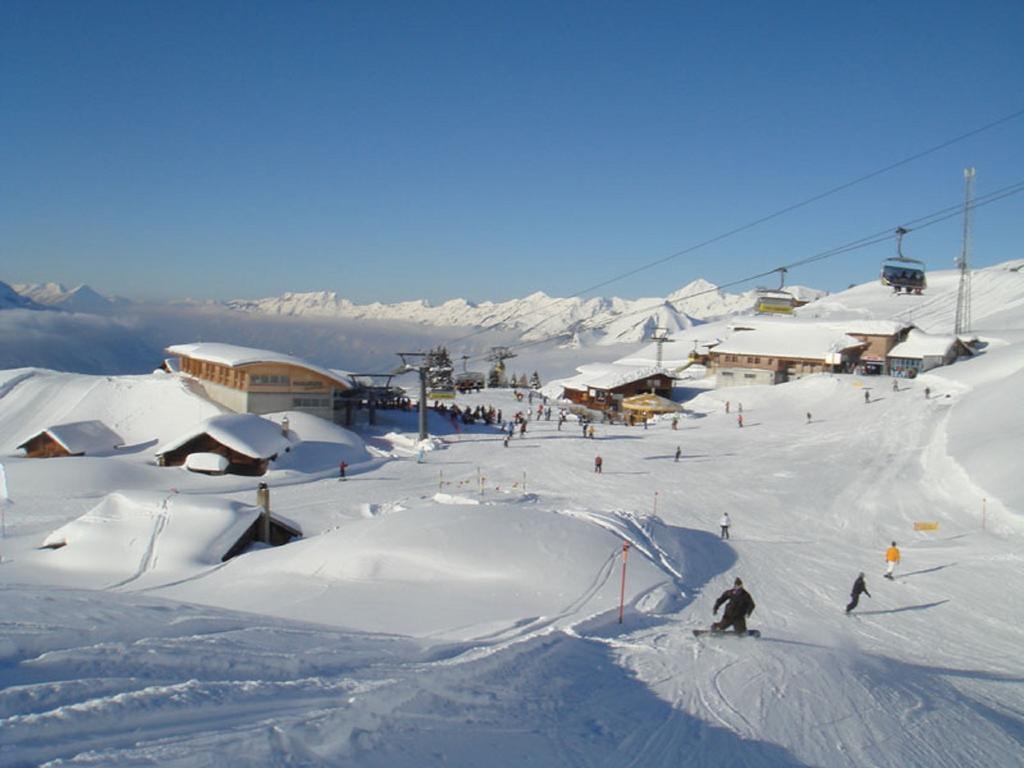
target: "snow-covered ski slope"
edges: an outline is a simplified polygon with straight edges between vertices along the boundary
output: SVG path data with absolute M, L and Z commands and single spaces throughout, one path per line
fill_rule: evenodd
M 1022 664 L 1024 494 L 1018 477 L 1024 432 L 1019 396 L 1024 360 L 1024 276 L 1009 268 L 977 272 L 974 308 L 983 354 L 913 380 L 821 375 L 780 386 L 705 391 L 691 400 L 677 431 L 667 418 L 644 429 L 599 425 L 592 441 L 573 422 L 535 421 L 505 449 L 498 433 L 431 417 L 432 446 L 421 465 L 414 455 L 415 415 L 386 412 L 379 428 L 359 431 L 369 453 L 351 462 L 346 482 L 299 460 L 270 474 L 274 510 L 303 526 L 304 540 L 214 565 L 167 538 L 175 526 L 152 524 L 126 578 L 112 580 L 102 535 L 90 535 L 90 549 L 36 550 L 49 533 L 102 505 L 124 471 L 149 480 L 117 497 L 141 509 L 162 490 L 189 513 L 254 498 L 251 479 L 209 478 L 147 464 L 143 452 L 105 459 L 19 460 L 10 447 L 37 423 L 24 410 L 57 408 L 32 387 L 62 385 L 85 405 L 60 411 L 70 421 L 104 414 L 138 443 L 192 404 L 192 393 L 154 399 L 148 419 L 130 420 L 133 398 L 96 398 L 112 384 L 165 388 L 168 377 L 94 378 L 25 370 L 0 373 L 0 437 L 10 490 L 0 568 L 0 764 L 67 765 L 648 766 L 1012 766 L 1024 755 L 1024 671 Z M 749 625 L 764 633 L 750 642 L 693 637 L 690 630 L 710 624 L 712 602 L 740 575 L 758 604 Z M 895 299 L 866 285 L 831 298 L 832 312 L 874 318 Z M 521 407 L 507 392 L 487 391 L 456 402 L 494 404 L 508 416 Z M 854 577 L 863 569 L 871 593 L 850 616 L 843 612 Z M 895 539 L 904 554 L 893 583 L 882 579 L 884 548 Z M 623 541 L 629 542 L 624 623 L 617 623 Z M 719 540 L 717 522 L 724 510 L 733 517 L 732 539 Z M 948 332 L 936 307 L 931 332 Z M 60 565 L 61 553 L 74 554 L 75 569 Z M 917 522 L 938 523 L 936 531 L 914 531 Z M 592 471 L 596 453 L 604 458 L 603 474 Z

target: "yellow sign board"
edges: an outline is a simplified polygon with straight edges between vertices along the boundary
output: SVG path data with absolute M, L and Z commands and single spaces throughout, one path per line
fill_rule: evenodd
M 938 530 L 939 526 L 939 522 L 915 522 L 913 527 L 915 531 L 931 531 Z

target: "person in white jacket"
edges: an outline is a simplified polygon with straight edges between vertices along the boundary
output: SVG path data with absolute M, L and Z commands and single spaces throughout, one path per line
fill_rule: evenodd
M 722 539 L 729 539 L 729 529 L 731 525 L 731 520 L 729 515 L 726 511 L 722 516 L 720 520 L 721 533 L 720 535 Z

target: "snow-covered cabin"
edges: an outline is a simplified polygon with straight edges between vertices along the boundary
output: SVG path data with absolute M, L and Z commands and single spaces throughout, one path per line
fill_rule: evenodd
M 933 368 L 953 363 L 957 358 L 973 355 L 971 349 L 954 335 L 938 335 L 928 334 L 918 329 L 912 329 L 907 336 L 906 340 L 892 348 L 888 355 L 889 369 L 893 375 L 911 377 Z
M 185 464 L 191 454 L 217 454 L 227 458 L 227 467 L 216 466 L 216 470 L 234 474 L 258 476 L 265 473 L 270 461 L 292 445 L 281 425 L 253 414 L 220 414 L 207 419 L 175 440 L 158 448 L 155 454 L 160 466 L 180 466 Z M 199 466 L 198 471 L 209 472 L 209 456 L 192 462 L 193 467 Z
M 170 346 L 165 351 L 179 359 L 178 369 L 200 381 L 210 399 L 237 413 L 261 414 L 291 410 L 308 413 L 334 421 L 336 398 L 356 387 L 347 373 L 321 367 L 292 356 L 271 351 L 221 343 L 191 343 Z
M 16 447 L 24 450 L 28 458 L 50 458 L 55 457 L 109 454 L 124 442 L 120 436 L 100 421 L 92 420 L 56 425 L 46 428 Z
M 671 397 L 673 377 L 661 367 L 623 365 L 615 363 L 583 365 L 577 368 L 578 376 L 550 383 L 544 390 L 561 389 L 559 396 L 575 404 L 601 411 L 620 411 L 623 399 L 642 393 L 652 393 L 667 398 Z
M 887 361 L 889 354 L 894 347 L 905 340 L 913 325 L 907 322 L 891 320 L 866 320 L 862 319 L 841 323 L 842 330 L 849 335 L 866 342 L 866 346 L 860 352 L 857 367 L 859 373 L 867 375 L 883 375 L 889 373 Z
M 709 366 L 716 375 L 716 386 L 720 388 L 747 385 L 780 383 L 814 373 L 847 371 L 852 369 L 868 342 L 855 337 L 836 325 L 820 323 L 795 323 L 791 321 L 760 320 L 735 327 L 728 337 L 709 351 Z

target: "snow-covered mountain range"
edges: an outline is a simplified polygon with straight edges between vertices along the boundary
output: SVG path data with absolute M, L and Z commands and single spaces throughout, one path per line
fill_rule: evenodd
M 18 294 L 33 301 L 38 305 L 66 310 L 71 312 L 102 313 L 126 304 L 128 300 L 118 297 L 105 295 L 85 284 L 70 288 L 58 282 L 15 284 L 11 286 Z
M 755 290 L 735 295 L 721 290 L 707 280 L 697 279 L 664 298 L 557 298 L 538 291 L 526 297 L 507 301 L 472 303 L 458 297 L 435 306 L 423 300 L 390 304 L 376 303 L 358 305 L 334 292 L 326 291 L 301 293 L 287 292 L 277 297 L 230 300 L 225 305 L 235 310 L 270 315 L 343 318 L 365 320 L 398 320 L 436 326 L 493 328 L 516 331 L 527 341 L 555 336 L 594 332 L 598 342 L 608 344 L 642 341 L 656 327 L 666 328 L 671 332 L 692 326 L 695 320 L 703 321 L 749 310 L 754 303 Z M 799 286 L 787 289 L 803 302 L 823 297 L 827 292 Z

